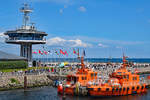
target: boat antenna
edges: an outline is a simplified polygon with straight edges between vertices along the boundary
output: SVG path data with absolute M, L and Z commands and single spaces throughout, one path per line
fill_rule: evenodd
M 22 4 L 25 5 L 21 8 L 20 9 L 20 10 L 23 14 L 23 26 L 25 26 L 26 27 L 29 22 L 30 16 L 29 15 L 32 11 L 32 10 L 27 3 Z

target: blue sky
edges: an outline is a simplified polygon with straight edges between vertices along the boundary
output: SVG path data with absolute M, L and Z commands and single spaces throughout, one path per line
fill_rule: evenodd
M 136 58 L 149 58 L 150 56 L 150 2 L 149 0 L 2 0 L 0 4 L 1 8 L 0 9 L 1 13 L 0 14 L 0 40 L 1 46 L 0 50 L 5 51 L 19 55 L 19 46 L 13 45 L 9 45 L 4 43 L 4 37 L 2 33 L 10 29 L 14 29 L 22 24 L 22 15 L 18 10 L 22 5 L 22 4 L 27 1 L 35 11 L 30 15 L 32 16 L 31 21 L 36 23 L 37 28 L 48 33 L 46 46 L 48 50 L 49 49 L 57 47 L 62 48 L 78 48 L 85 49 L 88 57 L 109 57 L 110 55 L 113 57 L 121 57 L 123 50 L 129 57 Z M 34 50 L 39 46 L 33 46 Z

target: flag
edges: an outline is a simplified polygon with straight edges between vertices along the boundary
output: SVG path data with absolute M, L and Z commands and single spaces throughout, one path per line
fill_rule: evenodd
M 43 53 L 40 49 L 39 52 L 39 54 L 43 55 Z
M 64 53 L 60 48 L 60 54 L 61 54 L 65 55 L 65 51 Z
M 77 54 L 79 58 L 79 48 L 78 50 L 78 53 Z
M 83 54 L 83 56 L 86 56 L 85 51 L 84 49 Z
M 77 54 L 74 48 L 73 50 L 73 54 Z
M 42 53 L 40 49 L 39 52 L 40 55 Z
M 56 51 L 54 52 L 58 55 L 60 54 Z
M 49 53 L 46 51 L 44 51 L 44 54 L 47 55 Z
M 48 52 L 47 50 L 47 54 L 50 54 L 51 53 L 50 49 Z
M 48 53 L 51 53 L 49 49 Z
M 68 56 L 67 50 L 66 52 L 65 50 L 65 54 Z
M 37 54 L 37 52 L 35 51 L 31 52 L 34 54 Z

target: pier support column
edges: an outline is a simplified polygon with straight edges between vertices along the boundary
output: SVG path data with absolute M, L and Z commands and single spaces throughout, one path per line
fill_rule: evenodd
M 28 59 L 28 62 L 32 62 L 32 44 L 30 43 L 23 43 L 22 45 L 21 43 L 20 52 L 20 56 L 24 57 Z

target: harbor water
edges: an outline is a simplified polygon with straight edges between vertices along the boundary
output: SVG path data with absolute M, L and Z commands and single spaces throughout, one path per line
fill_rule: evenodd
M 16 90 L 4 91 L 0 91 L 0 100 L 62 100 L 62 96 L 58 95 L 57 92 L 57 88 L 51 87 L 52 86 L 48 86 L 46 87 L 42 87 L 30 89 L 28 89 L 25 91 L 22 89 Z M 100 97 L 102 98 L 95 97 L 97 98 L 93 97 L 82 97 L 74 96 L 76 97 L 72 96 L 66 96 L 66 100 L 150 100 L 150 88 L 147 93 L 143 94 L 137 94 L 125 96 L 121 96 L 107 97 Z
M 63 61 L 72 62 L 79 62 L 81 61 L 76 58 L 34 58 L 33 60 L 37 61 L 46 62 L 65 62 Z M 106 62 L 104 63 L 110 62 L 121 63 L 122 62 L 122 58 L 110 58 L 112 59 L 108 58 L 85 58 L 84 61 L 87 62 L 95 63 L 100 62 Z M 127 58 L 127 59 L 129 62 L 140 63 L 150 63 L 150 58 Z

